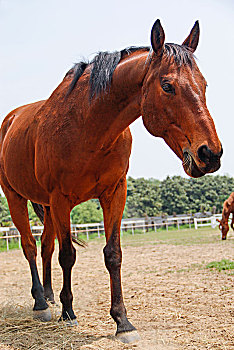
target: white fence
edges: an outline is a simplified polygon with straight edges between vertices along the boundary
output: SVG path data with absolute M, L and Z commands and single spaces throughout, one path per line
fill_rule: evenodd
M 222 214 L 216 214 L 210 217 L 198 218 L 194 218 L 194 225 L 195 229 L 198 229 L 199 227 L 212 226 L 210 227 L 215 228 L 218 224 L 217 219 L 221 220 L 222 216 Z
M 214 228 L 218 225 L 217 218 L 221 218 L 221 213 L 210 217 L 199 218 L 195 218 L 190 216 L 184 217 L 180 217 L 160 218 L 160 220 L 155 218 L 143 218 L 132 220 L 122 220 L 121 227 L 121 235 L 123 235 L 123 232 L 131 230 L 133 236 L 136 230 L 140 230 L 144 233 L 150 229 L 156 232 L 158 228 L 165 227 L 167 231 L 170 228 L 168 227 L 173 225 L 180 229 L 180 225 L 188 224 L 190 228 L 194 224 L 195 229 L 198 229 L 199 227 L 210 226 Z M 77 237 L 80 235 L 86 235 L 86 239 L 89 240 L 91 234 L 96 234 L 100 238 L 101 234 L 104 234 L 104 227 L 103 223 L 90 223 L 88 224 L 82 224 L 72 225 L 72 232 L 75 237 Z M 6 247 L 9 251 L 9 244 L 10 240 L 14 239 L 18 239 L 19 248 L 21 244 L 20 235 L 15 227 L 0 227 L 0 233 L 4 233 L 0 236 L 0 240 L 5 238 L 6 242 Z M 44 226 L 32 226 L 31 228 L 33 236 L 37 237 L 42 235 L 43 230 Z
M 196 230 L 200 227 L 209 226 L 215 228 L 218 224 L 216 219 L 221 218 L 221 214 L 218 214 L 210 217 L 200 218 L 195 218 L 191 216 L 174 217 L 166 218 L 147 218 L 143 218 L 132 220 L 122 220 L 121 227 L 121 234 L 122 236 L 124 231 L 131 231 L 133 236 L 136 230 L 140 230 L 144 233 L 150 229 L 156 232 L 158 228 L 165 227 L 168 232 L 169 226 L 175 225 L 179 231 L 181 225 L 188 224 L 191 229 L 193 223 Z M 101 234 L 104 234 L 104 227 L 103 223 L 91 223 L 89 224 L 84 224 L 72 225 L 72 232 L 75 237 L 77 237 L 80 235 L 86 235 L 86 239 L 89 240 L 91 234 L 96 234 L 100 238 Z M 4 234 L 0 236 L 0 239 L 6 239 L 6 247 L 9 251 L 9 242 L 13 239 L 17 239 L 20 248 L 21 243 L 20 239 L 20 235 L 15 227 L 0 227 L 0 233 Z M 31 229 L 34 237 L 41 236 L 44 228 L 43 226 L 32 226 Z

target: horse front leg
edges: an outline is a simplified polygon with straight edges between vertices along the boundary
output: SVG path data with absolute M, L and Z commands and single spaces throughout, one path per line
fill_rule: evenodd
M 120 231 L 121 221 L 125 204 L 127 187 L 126 182 L 126 177 L 123 177 L 118 183 L 115 189 L 105 192 L 100 199 L 100 202 L 103 209 L 106 240 L 106 244 L 104 251 L 105 264 L 110 276 L 111 298 L 111 306 L 110 313 L 117 325 L 116 337 L 124 343 L 130 343 L 139 340 L 140 338 L 135 328 L 128 320 L 126 310 L 124 305 L 121 282 L 121 270 L 122 254 L 120 244 Z
M 60 298 L 62 305 L 62 314 L 60 319 L 66 320 L 69 325 L 76 325 L 77 323 L 76 317 L 74 313 L 72 305 L 73 297 L 71 289 L 71 276 L 72 268 L 75 262 L 76 258 L 76 251 L 72 244 L 71 234 L 70 227 L 70 203 L 65 195 L 64 197 L 60 192 L 56 191 L 51 196 L 50 204 L 50 208 L 53 225 L 56 230 L 59 243 L 59 262 L 61 267 L 63 271 L 63 285 L 62 290 L 60 294 Z

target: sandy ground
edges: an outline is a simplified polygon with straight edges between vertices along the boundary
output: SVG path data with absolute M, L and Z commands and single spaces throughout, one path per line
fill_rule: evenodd
M 77 341 L 75 345 L 70 343 L 60 347 L 60 349 L 124 349 L 157 350 L 211 349 L 230 350 L 234 349 L 234 275 L 226 271 L 206 270 L 205 265 L 212 261 L 219 261 L 224 258 L 232 260 L 234 253 L 234 234 L 225 242 L 219 241 L 215 243 L 186 246 L 178 245 L 156 244 L 149 242 L 140 246 L 124 244 L 123 251 L 123 264 L 122 275 L 125 304 L 128 311 L 128 318 L 135 326 L 140 334 L 141 339 L 138 343 L 131 345 L 122 344 L 113 337 L 115 330 L 115 325 L 109 314 L 110 300 L 109 277 L 104 265 L 102 250 L 104 242 L 102 239 L 91 242 L 87 249 L 78 248 L 78 258 L 73 270 L 73 284 L 74 308 L 80 325 L 71 331 L 77 333 Z M 30 294 L 31 280 L 28 265 L 20 249 L 8 252 L 0 253 L 0 311 L 10 303 L 20 307 L 22 311 L 31 309 L 33 302 Z M 59 293 L 62 281 L 61 270 L 57 262 L 57 248 L 53 258 L 53 277 L 56 300 L 59 304 Z M 0 327 L 0 349 L 12 350 L 18 348 L 8 341 L 10 347 L 4 346 L 5 340 L 1 336 L 2 332 Z M 44 349 L 43 345 L 37 347 L 36 339 L 33 335 L 31 347 L 22 345 L 19 349 Z M 51 349 L 59 349 L 56 345 L 56 334 Z M 38 266 L 41 271 L 41 262 L 38 258 Z M 70 333 L 70 328 L 65 331 Z

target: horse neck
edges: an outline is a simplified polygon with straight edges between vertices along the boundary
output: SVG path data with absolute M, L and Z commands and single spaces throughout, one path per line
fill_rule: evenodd
M 231 208 L 228 209 L 224 208 L 223 207 L 222 215 L 222 219 L 224 223 L 227 222 L 228 222 L 230 214 L 231 214 Z
M 91 126 L 90 131 L 90 137 L 100 143 L 102 148 L 108 148 L 129 125 L 141 115 L 142 84 L 148 68 L 147 59 L 148 53 L 143 53 L 133 54 L 128 57 L 119 63 L 114 73 L 110 90 L 108 91 L 102 96 L 92 101 L 88 114 L 87 122 Z

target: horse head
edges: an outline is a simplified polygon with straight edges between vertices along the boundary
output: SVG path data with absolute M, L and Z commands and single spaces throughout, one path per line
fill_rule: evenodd
M 228 222 L 221 220 L 217 219 L 216 219 L 218 223 L 219 221 L 219 228 L 221 232 L 221 236 L 222 240 L 226 240 L 228 231 L 229 231 L 229 227 Z
M 215 126 L 212 118 L 206 105 L 206 97 L 205 95 L 207 84 L 197 65 L 193 54 L 198 44 L 199 38 L 199 24 L 197 20 L 189 35 L 185 40 L 182 45 L 164 43 L 165 37 L 164 31 L 158 19 L 153 26 L 151 33 L 151 39 L 152 51 L 148 60 L 150 61 L 148 71 L 144 80 L 142 93 L 143 95 L 141 107 L 142 111 L 143 122 L 146 128 L 152 135 L 162 137 L 169 146 L 182 161 L 185 172 L 192 177 L 200 177 L 208 173 L 212 173 L 219 169 L 220 165 L 220 159 L 222 155 L 222 147 L 216 132 Z

